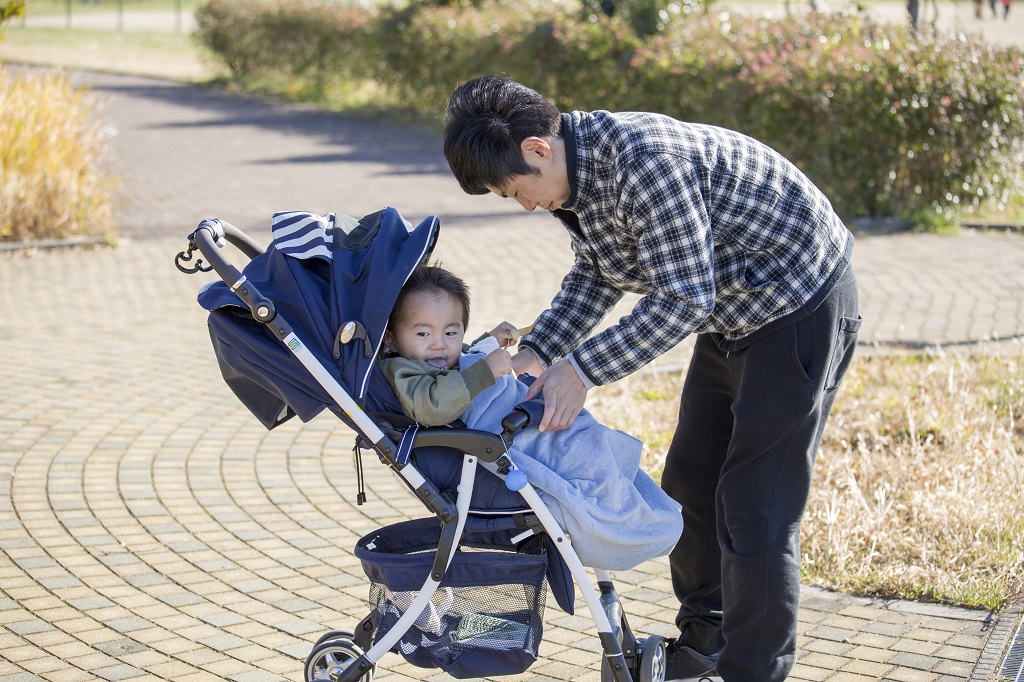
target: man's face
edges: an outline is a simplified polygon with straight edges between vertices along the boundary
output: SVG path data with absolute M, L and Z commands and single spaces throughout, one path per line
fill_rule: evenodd
M 505 198 L 514 198 L 526 211 L 532 211 L 538 207 L 550 211 L 558 209 L 569 199 L 570 189 L 562 146 L 547 138 L 538 138 L 534 137 L 525 139 L 522 145 L 524 158 L 529 165 L 537 170 L 537 174 L 514 176 L 501 187 L 490 187 L 491 192 Z
M 442 369 L 450 369 L 458 363 L 466 330 L 463 324 L 463 310 L 461 304 L 455 299 L 443 292 L 414 294 L 405 301 L 400 318 L 388 332 L 388 346 L 401 357 L 421 361 Z
M 538 207 L 550 211 L 558 209 L 569 199 L 568 182 L 564 187 L 559 183 L 542 174 L 516 176 L 509 181 L 504 188 L 492 188 L 492 192 L 506 198 L 514 198 L 526 211 L 532 211 Z

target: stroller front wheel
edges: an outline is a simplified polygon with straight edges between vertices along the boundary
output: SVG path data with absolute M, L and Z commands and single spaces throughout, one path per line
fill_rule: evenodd
M 326 641 L 336 639 L 345 639 L 351 641 L 355 641 L 354 635 L 352 632 L 344 630 L 331 630 L 320 637 L 316 642 L 314 646 L 318 645 Z
M 349 664 L 362 656 L 363 652 L 359 647 L 349 640 L 344 638 L 324 640 L 315 645 L 306 660 L 305 669 L 305 682 L 325 682 L 335 680 L 332 676 L 332 671 L 336 674 L 345 668 Z M 373 676 L 372 668 L 359 678 L 359 682 L 372 682 Z
M 661 636 L 653 635 L 643 640 L 638 666 L 639 682 L 665 682 L 667 662 L 667 650 L 665 641 Z

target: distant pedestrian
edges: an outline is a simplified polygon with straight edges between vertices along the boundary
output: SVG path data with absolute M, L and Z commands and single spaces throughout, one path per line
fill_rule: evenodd
M 982 0 L 974 0 L 974 4 L 975 14 L 977 19 L 982 19 Z M 989 1 L 995 1 L 991 0 Z
M 998 17 L 997 4 L 997 0 L 989 0 L 989 3 L 993 17 L 994 19 Z
M 1002 4 L 1003 6 L 1004 12 L 1003 16 L 1004 20 L 1008 20 L 1008 16 L 1010 9 L 1011 4 L 1011 0 L 1002 0 Z

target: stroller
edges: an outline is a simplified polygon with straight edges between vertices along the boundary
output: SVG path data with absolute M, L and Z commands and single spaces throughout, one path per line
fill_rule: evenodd
M 306 422 L 327 408 L 357 432 L 356 448 L 372 449 L 433 515 L 380 528 L 358 540 L 355 551 L 369 580 L 372 611 L 351 630 L 331 630 L 318 639 L 304 663 L 305 681 L 370 682 L 379 659 L 393 650 L 415 666 L 440 669 L 458 679 L 522 673 L 537 659 L 548 587 L 560 608 L 572 615 L 577 585 L 597 627 L 604 655 L 601 664 L 601 682 L 662 682 L 665 678 L 666 644 L 661 636 L 636 637 L 630 629 L 607 570 L 596 570 L 596 588 L 555 517 L 508 453 L 508 443 L 544 413 L 539 400 L 521 403 L 501 421 L 502 434 L 457 427 L 422 428 L 406 417 L 376 362 L 393 302 L 413 269 L 428 258 L 439 236 L 439 218 L 431 216 L 414 227 L 390 207 L 358 219 L 343 214 L 277 213 L 272 220 L 273 244 L 266 251 L 238 229 L 221 220 L 202 220 L 174 262 L 185 273 L 214 270 L 220 278 L 201 289 L 198 302 L 209 311 L 209 330 L 223 378 L 237 397 L 269 430 L 296 416 Z M 221 251 L 229 242 L 251 260 L 240 272 Z M 363 502 L 361 464 L 357 453 L 358 502 Z

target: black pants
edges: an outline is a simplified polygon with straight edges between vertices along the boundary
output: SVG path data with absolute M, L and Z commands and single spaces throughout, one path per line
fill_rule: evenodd
M 726 682 L 771 682 L 785 680 L 794 663 L 800 581 L 799 525 L 808 499 L 812 467 L 837 388 L 852 358 L 860 325 L 856 280 L 851 268 L 815 312 L 737 352 L 723 353 L 707 335 L 698 337 L 681 396 L 678 426 L 667 455 L 661 486 L 683 506 L 684 532 L 670 559 L 673 587 L 681 605 L 677 619 L 682 642 L 706 654 L 720 652 L 718 672 Z

